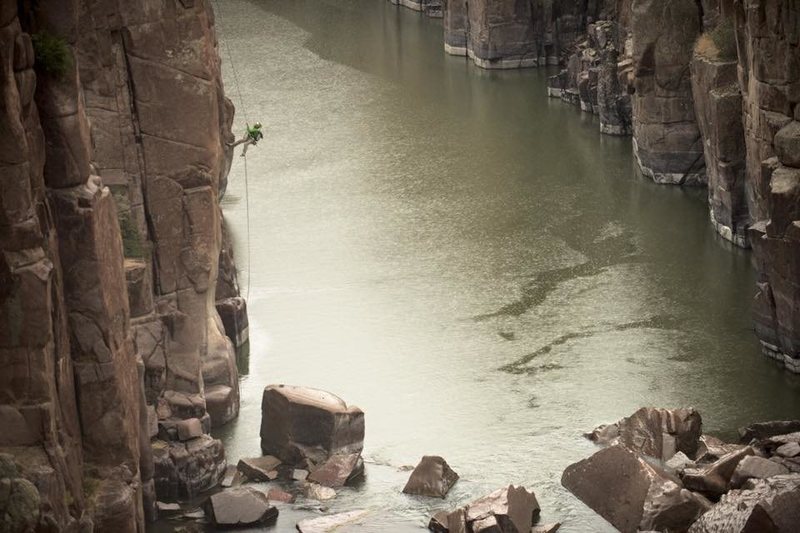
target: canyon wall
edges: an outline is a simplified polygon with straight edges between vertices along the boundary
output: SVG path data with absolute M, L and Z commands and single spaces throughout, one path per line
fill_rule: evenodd
M 449 54 L 466 56 L 482 68 L 510 68 L 559 64 L 563 69 L 548 81 L 548 94 L 598 116 L 600 133 L 632 137 L 633 153 L 643 174 L 658 183 L 707 187 L 710 221 L 721 237 L 740 247 L 751 248 L 759 279 L 755 299 L 755 330 L 765 353 L 792 371 L 800 371 L 800 205 L 800 0 L 512 0 L 443 0 L 442 9 L 444 49 Z
M 113 0 L 0 0 L 0 291 L 0 524 L 14 530 L 49 530 L 144 531 L 144 521 L 155 517 L 155 498 L 191 496 L 216 485 L 226 465 L 222 444 L 207 433 L 238 415 L 239 395 L 234 346 L 247 343 L 246 307 L 238 291 L 231 247 L 224 241 L 219 192 L 230 166 L 233 108 L 224 95 L 211 5 L 201 0 L 163 0 L 120 2 Z

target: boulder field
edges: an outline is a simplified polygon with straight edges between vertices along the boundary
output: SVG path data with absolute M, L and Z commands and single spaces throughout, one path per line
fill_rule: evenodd
M 479 67 L 489 69 L 560 65 L 563 69 L 549 80 L 547 93 L 597 116 L 602 134 L 632 137 L 634 155 L 642 174 L 658 183 L 707 187 L 710 220 L 718 234 L 738 247 L 751 248 L 758 276 L 754 294 L 754 323 L 764 353 L 792 372 L 800 372 L 800 295 L 797 259 L 800 248 L 800 57 L 800 4 L 795 0 L 599 0 L 584 2 L 566 0 L 476 0 L 442 0 L 443 48 L 449 54 L 466 56 Z
M 604 447 L 590 457 L 569 466 L 563 473 L 561 484 L 621 532 L 654 531 L 687 531 L 691 533 L 794 532 L 800 523 L 800 432 L 782 433 L 796 427 L 797 422 L 774 422 L 754 425 L 741 431 L 742 442 L 729 444 L 701 433 L 702 422 L 699 413 L 691 409 L 668 409 L 644 408 L 614 424 L 601 426 L 585 436 Z

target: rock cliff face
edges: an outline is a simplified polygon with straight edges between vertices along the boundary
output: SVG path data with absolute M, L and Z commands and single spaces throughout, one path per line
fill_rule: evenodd
M 601 133 L 632 136 L 634 153 L 642 173 L 658 183 L 707 186 L 711 222 L 721 236 L 739 247 L 752 247 L 759 278 L 755 303 L 755 328 L 765 352 L 795 372 L 800 372 L 800 263 L 797 259 L 800 246 L 800 67 L 800 1 L 794 0 L 535 0 L 528 2 L 447 0 L 442 3 L 444 44 L 447 53 L 470 56 L 479 67 L 498 68 L 560 64 L 564 70 L 549 79 L 548 93 L 598 116 Z
M 229 139 L 233 108 L 224 96 L 210 4 L 200 1 L 40 0 L 32 3 L 0 0 L 0 368 L 0 451 L 11 455 L 16 476 L 31 481 L 36 503 L 23 520 L 45 530 L 93 526 L 96 531 L 144 531 L 143 521 L 155 514 L 155 496 L 191 495 L 215 485 L 226 465 L 221 444 L 207 434 L 211 426 L 223 424 L 237 415 L 239 402 L 235 352 L 215 306 L 229 307 L 230 334 L 238 346 L 246 341 L 246 313 L 236 284 L 231 247 L 223 247 L 219 190 L 230 165 Z M 177 431 L 195 417 L 201 432 Z

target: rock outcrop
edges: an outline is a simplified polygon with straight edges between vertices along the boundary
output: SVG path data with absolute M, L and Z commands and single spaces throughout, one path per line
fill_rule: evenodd
M 620 445 L 614 445 L 598 452 L 589 458 L 569 466 L 563 473 L 562 485 L 622 532 L 651 531 L 685 531 L 694 521 L 711 507 L 711 503 L 703 497 L 684 488 L 680 480 L 646 461 L 639 455 Z
M 534 493 L 527 491 L 524 487 L 509 486 L 499 489 L 461 508 L 451 511 L 442 511 L 433 516 L 429 523 L 428 528 L 434 532 L 443 533 L 511 533 L 528 532 L 539 517 L 540 507 Z
M 0 243 L 0 425 L 0 449 L 13 455 L 19 478 L 29 480 L 39 493 L 38 528 L 140 531 L 155 514 L 155 490 L 188 495 L 215 485 L 225 465 L 221 444 L 207 435 L 211 425 L 223 424 L 238 413 L 238 386 L 234 353 L 215 308 L 218 264 L 232 265 L 232 256 L 223 258 L 218 190 L 229 167 L 228 138 L 233 109 L 223 94 L 211 9 L 207 2 L 136 2 L 40 0 L 34 3 L 0 2 Z

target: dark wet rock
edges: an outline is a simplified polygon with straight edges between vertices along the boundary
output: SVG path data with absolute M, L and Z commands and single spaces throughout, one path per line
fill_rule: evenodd
M 800 443 L 800 432 L 795 432 L 782 435 L 777 435 L 753 442 L 753 446 L 759 450 L 763 454 L 767 456 L 779 455 L 785 457 L 792 457 L 792 455 L 785 455 L 783 453 L 789 452 L 791 452 L 793 447 L 784 448 L 783 447 L 787 445 Z M 784 449 L 782 454 L 778 454 L 778 451 L 782 448 Z
M 295 500 L 295 495 L 292 494 L 277 488 L 270 488 L 267 494 L 267 498 L 271 501 L 277 501 L 285 503 L 293 503 Z
M 645 461 L 642 457 L 622 446 L 618 445 L 601 450 L 590 457 L 568 467 L 562 475 L 562 485 L 623 533 L 641 530 L 684 530 L 712 505 L 706 499 L 684 488 L 679 480 L 661 469 Z
M 741 490 L 732 490 L 722 497 L 719 503 L 697 520 L 689 529 L 689 533 L 795 533 L 800 522 L 800 474 L 791 474 L 772 477 L 764 480 L 749 480 Z
M 441 456 L 423 456 L 420 462 L 414 470 L 411 475 L 403 490 L 403 493 L 433 497 L 444 498 L 449 491 L 459 478 L 458 474 L 452 470 L 446 461 Z
M 749 444 L 754 440 L 761 440 L 780 435 L 796 432 L 800 432 L 800 420 L 788 420 L 786 421 L 771 421 L 753 424 L 739 429 L 740 441 L 745 444 Z
M 218 528 L 231 528 L 262 525 L 274 520 L 278 514 L 278 509 L 270 505 L 265 493 L 250 487 L 239 487 L 224 490 L 210 497 L 207 506 L 212 522 Z
M 368 515 L 370 511 L 362 510 L 352 511 L 314 518 L 300 521 L 295 528 L 301 533 L 330 533 L 336 531 L 340 528 L 349 524 L 357 523 Z
M 679 451 L 692 458 L 696 453 L 702 429 L 702 420 L 699 412 L 690 408 L 677 409 L 641 408 L 629 417 L 623 418 L 615 424 L 600 426 L 585 436 L 598 444 L 607 446 L 618 443 L 636 452 L 665 461 L 669 459 Z
M 741 461 L 746 457 L 754 455 L 754 450 L 749 447 L 744 448 L 744 449 L 732 452 L 725 455 L 713 463 L 701 468 L 691 469 L 687 469 L 683 471 L 682 479 L 684 486 L 688 489 L 713 496 L 718 496 L 728 491 L 730 482 L 735 470 Z
M 350 454 L 340 454 L 332 455 L 329 459 L 315 469 L 307 476 L 307 480 L 329 487 L 335 488 L 344 486 L 347 483 L 363 475 L 364 469 L 364 465 L 360 453 L 354 453 Z M 294 470 L 292 475 L 294 478 Z
M 789 474 L 790 470 L 785 466 L 775 461 L 756 456 L 747 456 L 742 459 L 737 466 L 730 480 L 730 487 L 739 489 L 748 479 L 764 479 L 779 475 Z
M 277 468 L 281 465 L 281 460 L 273 456 L 268 455 L 260 457 L 241 459 L 237 465 L 238 470 L 250 481 L 259 482 L 263 482 L 275 480 L 278 476 Z
M 430 520 L 428 525 L 428 529 L 437 533 L 467 533 L 466 512 L 466 508 L 460 508 L 453 511 L 441 511 L 436 513 Z
M 341 399 L 330 393 L 315 389 L 284 385 L 270 385 L 264 389 L 262 404 L 261 447 L 265 454 L 273 455 L 289 465 L 296 465 L 307 459 L 320 466 L 331 456 L 337 454 L 347 455 L 361 452 L 363 448 L 364 428 L 364 413 L 356 407 L 349 406 Z

